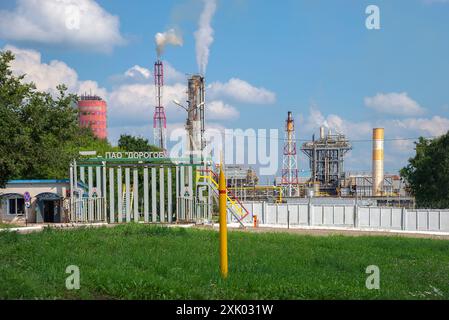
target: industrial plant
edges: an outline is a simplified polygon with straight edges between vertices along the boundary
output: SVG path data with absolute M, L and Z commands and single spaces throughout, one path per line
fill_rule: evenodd
M 315 127 L 317 133 L 312 135 L 308 141 L 304 136 L 299 139 L 298 134 L 302 129 L 295 126 L 294 114 L 300 110 L 293 110 L 286 113 L 285 122 L 277 125 L 283 127 L 282 145 L 279 149 L 282 159 L 278 174 L 272 181 L 258 177 L 256 169 L 242 164 L 225 163 L 227 187 L 232 195 L 232 200 L 238 202 L 299 203 L 312 200 L 330 203 L 350 203 L 357 202 L 373 206 L 414 207 L 414 198 L 410 196 L 406 182 L 401 179 L 397 173 L 384 173 L 384 139 L 385 133 L 383 128 L 373 128 L 372 143 L 372 167 L 370 172 L 354 172 L 345 166 L 346 157 L 354 148 L 353 143 L 345 134 L 325 124 Z M 203 166 L 203 170 L 217 172 L 217 163 L 211 163 L 211 154 L 207 154 L 206 124 L 208 111 L 207 92 L 205 73 L 207 62 L 209 42 L 201 42 L 197 52 L 198 73 L 189 75 L 186 80 L 185 102 L 174 100 L 173 103 L 186 111 L 184 126 L 186 136 L 183 156 L 187 164 L 195 166 Z M 181 46 L 183 42 L 182 38 L 173 28 L 164 32 L 155 33 L 156 57 L 153 70 L 154 86 L 154 107 L 152 111 L 153 142 L 168 158 L 169 150 L 167 139 L 167 124 L 170 120 L 167 116 L 164 95 L 165 75 L 163 55 L 166 45 Z M 90 127 L 94 135 L 101 139 L 107 139 L 107 102 L 99 95 L 84 93 L 80 98 L 78 105 L 78 119 L 80 127 Z M 193 176 L 188 178 L 185 171 L 181 180 L 186 181 L 195 180 Z M 84 169 L 80 168 L 82 175 L 79 179 L 84 183 Z M 210 30 L 206 24 L 200 28 Z M 213 13 L 214 7 L 206 9 Z M 299 166 L 305 163 L 309 164 L 304 167 Z M 126 188 L 121 189 L 126 193 Z
M 200 63 L 200 73 L 190 74 L 186 80 L 185 103 L 173 100 L 174 104 L 185 110 L 185 141 L 183 156 L 177 159 L 169 158 L 169 147 L 167 141 L 167 117 L 164 102 L 164 63 L 161 57 L 165 43 L 177 45 L 181 42 L 172 31 L 156 34 L 157 58 L 154 64 L 154 108 L 152 117 L 154 145 L 160 149 L 160 155 L 141 150 L 124 155 L 114 152 L 99 157 L 94 153 L 82 153 L 80 159 L 74 159 L 70 165 L 70 178 L 56 194 L 52 188 L 42 189 L 44 182 L 28 181 L 17 181 L 9 186 L 7 212 L 23 212 L 25 202 L 31 209 L 25 215 L 36 222 L 88 222 L 105 221 L 109 223 L 139 221 L 149 222 L 208 223 L 213 220 L 214 208 L 220 193 L 218 189 L 218 163 L 213 161 L 207 144 L 206 125 L 208 110 L 206 78 L 204 72 L 206 63 Z M 310 140 L 298 139 L 293 110 L 287 112 L 283 127 L 284 135 L 281 148 L 282 166 L 278 171 L 279 175 L 271 181 L 258 177 L 256 169 L 245 165 L 221 162 L 225 173 L 228 221 L 237 223 L 242 227 L 249 223 L 259 221 L 264 224 L 290 224 L 290 211 L 296 211 L 297 225 L 334 225 L 358 227 L 364 224 L 363 210 L 368 210 L 368 225 L 372 226 L 374 220 L 379 222 L 375 227 L 382 227 L 382 212 L 372 220 L 371 208 L 389 209 L 390 228 L 397 227 L 397 210 L 401 210 L 400 228 L 414 228 L 408 225 L 405 209 L 412 210 L 415 205 L 414 198 L 409 195 L 407 184 L 398 175 L 384 172 L 384 147 L 385 133 L 383 128 L 372 128 L 372 172 L 351 172 L 345 166 L 345 158 L 354 149 L 351 141 L 346 135 L 328 126 L 317 127 L 318 135 L 313 134 Z M 107 139 L 107 102 L 93 93 L 82 95 L 78 103 L 79 123 L 80 127 L 89 127 L 99 139 Z M 23 185 L 27 188 L 41 188 L 35 192 L 40 202 L 30 204 L 17 188 Z M 308 167 L 300 168 L 300 160 L 307 160 Z M 326 217 L 332 212 L 332 219 Z
M 319 136 L 312 135 L 311 140 L 305 142 L 298 148 L 293 112 L 289 110 L 284 125 L 284 143 L 282 147 L 282 162 L 281 175 L 271 184 L 262 185 L 256 171 L 248 166 L 226 164 L 228 188 L 242 201 L 266 201 L 278 203 L 310 198 L 325 198 L 329 201 L 334 198 L 351 200 L 370 201 L 376 205 L 414 207 L 414 199 L 408 194 L 406 183 L 396 174 L 384 173 L 384 128 L 374 128 L 372 142 L 372 172 L 352 172 L 345 169 L 345 157 L 353 148 L 350 140 L 343 134 L 324 126 L 319 127 Z M 186 106 L 176 101 L 178 105 L 186 110 L 186 148 L 190 163 L 202 163 L 206 145 L 205 132 L 205 118 L 207 111 L 205 77 L 195 73 L 187 79 Z M 82 94 L 78 103 L 79 123 L 81 127 L 89 127 L 98 138 L 103 139 L 107 138 L 107 102 L 95 94 Z M 167 153 L 167 118 L 163 104 L 164 66 L 162 60 L 157 59 L 154 66 L 155 102 L 153 121 L 154 144 Z M 309 166 L 301 171 L 310 172 L 310 176 L 299 176 L 299 149 L 308 160 Z
M 201 74 L 189 75 L 186 85 L 186 105 L 178 101 L 172 101 L 186 111 L 184 128 L 186 137 L 183 157 L 179 159 L 168 158 L 167 131 L 167 118 L 164 105 L 164 64 L 158 52 L 158 57 L 154 65 L 155 103 L 153 117 L 153 127 L 154 145 L 158 147 L 165 158 L 145 156 L 146 152 L 137 152 L 124 159 L 119 155 L 73 160 L 70 173 L 70 204 L 58 203 L 57 207 L 70 208 L 65 215 L 61 212 L 47 221 L 59 221 L 92 222 L 100 220 L 113 222 L 138 221 L 143 218 L 145 222 L 206 222 L 212 220 L 214 199 L 218 197 L 217 181 L 218 167 L 208 152 L 205 132 L 208 109 L 205 76 Z M 407 186 L 398 175 L 384 173 L 384 128 L 374 128 L 372 142 L 372 172 L 350 172 L 345 167 L 345 158 L 353 148 L 351 141 L 345 135 L 330 127 L 320 126 L 318 137 L 313 134 L 310 141 L 305 141 L 299 146 L 293 111 L 288 111 L 285 119 L 280 176 L 270 183 L 262 184 L 256 170 L 249 166 L 225 163 L 224 167 L 226 178 L 229 221 L 235 221 L 243 227 L 249 218 L 267 223 L 269 219 L 264 208 L 271 205 L 288 205 L 284 208 L 308 206 L 308 225 L 313 224 L 313 206 L 332 206 L 334 214 L 338 214 L 336 206 L 352 206 L 414 208 L 414 199 L 407 193 Z M 100 96 L 83 94 L 78 104 L 80 126 L 91 127 L 95 135 L 103 140 L 107 134 L 107 104 Z M 300 156 L 308 160 L 308 168 L 299 168 Z M 44 223 L 46 218 L 37 213 L 28 215 Z M 351 221 L 359 214 L 353 211 Z M 328 224 L 323 216 L 320 223 Z M 143 190 L 138 189 L 143 182 Z
M 295 126 L 294 114 L 296 110 L 287 111 L 283 127 L 284 135 L 281 148 L 282 166 L 279 170 L 279 175 L 272 182 L 257 177 L 257 171 L 249 166 L 229 163 L 225 164 L 227 186 L 232 196 L 232 200 L 238 202 L 259 201 L 271 203 L 300 203 L 311 199 L 328 203 L 347 203 L 358 202 L 374 206 L 414 207 L 414 199 L 409 195 L 407 185 L 398 175 L 384 172 L 384 128 L 373 128 L 372 145 L 372 168 L 370 172 L 354 172 L 345 167 L 345 158 L 353 149 L 353 145 L 347 136 L 326 124 L 316 128 L 318 135 L 313 134 L 309 140 L 303 138 L 299 141 L 297 133 L 300 129 Z M 211 163 L 211 154 L 206 154 L 207 141 L 205 132 L 208 109 L 206 98 L 206 87 L 205 69 L 207 61 L 198 61 L 200 72 L 196 74 L 190 74 L 186 80 L 185 102 L 172 101 L 178 106 L 186 111 L 184 128 L 186 137 L 183 156 L 191 166 L 204 166 L 203 170 L 216 171 L 216 163 Z M 157 33 L 155 37 L 157 57 L 153 69 L 154 82 L 153 143 L 168 156 L 167 131 L 167 116 L 164 101 L 164 63 L 162 57 L 166 45 L 182 45 L 182 40 L 173 29 L 163 33 Z M 78 104 L 80 126 L 89 126 L 98 138 L 106 138 L 107 132 L 106 102 L 96 95 L 84 94 Z M 184 174 L 183 181 L 194 179 Z M 308 167 L 300 168 L 300 163 L 307 163 Z M 210 188 L 209 182 L 205 183 Z

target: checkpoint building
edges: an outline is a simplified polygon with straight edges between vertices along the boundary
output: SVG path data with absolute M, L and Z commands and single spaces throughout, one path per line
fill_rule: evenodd
M 6 222 L 29 223 L 62 223 L 68 221 L 68 196 L 70 193 L 70 179 L 63 179 L 61 180 L 12 180 L 7 182 L 5 188 L 0 188 L 0 221 Z M 83 187 L 80 183 L 78 187 Z M 27 208 L 27 201 L 29 202 Z M 27 199 L 27 193 L 29 198 Z

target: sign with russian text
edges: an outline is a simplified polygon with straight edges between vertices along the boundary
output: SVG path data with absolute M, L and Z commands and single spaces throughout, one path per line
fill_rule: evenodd
M 166 157 L 165 152 L 106 152 L 105 154 L 105 158 L 110 159 L 151 159 L 164 158 Z

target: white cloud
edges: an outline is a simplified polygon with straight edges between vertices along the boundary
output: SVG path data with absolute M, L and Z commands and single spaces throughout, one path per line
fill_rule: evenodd
M 134 66 L 128 69 L 124 74 L 125 77 L 137 80 L 141 80 L 143 79 L 147 80 L 150 79 L 151 75 L 151 74 L 150 70 L 145 68 L 138 65 L 134 65 Z
M 108 99 L 108 93 L 106 89 L 105 88 L 99 87 L 98 83 L 95 81 L 89 80 L 85 80 L 87 81 L 78 81 L 77 88 L 77 89 L 73 91 L 80 95 L 85 94 L 94 94 L 99 96 L 106 100 Z
M 411 149 L 412 151 L 414 147 L 414 141 L 405 137 L 399 136 L 398 136 L 392 139 L 394 139 L 391 143 L 393 148 L 397 151 L 404 153 L 410 153 Z
M 165 84 L 183 83 L 187 83 L 187 77 L 185 73 L 180 72 L 173 67 L 169 62 L 165 61 L 163 62 L 164 66 L 164 80 Z
M 315 104 L 314 104 L 310 107 L 309 111 L 309 115 L 305 124 L 308 128 L 316 128 L 322 126 L 328 126 L 327 122 L 323 115 L 319 110 Z
M 110 126 L 120 126 L 125 123 L 139 126 L 147 122 L 152 122 L 152 116 L 155 104 L 155 88 L 151 76 L 147 77 L 151 70 L 137 65 L 129 69 L 124 74 L 113 77 L 117 80 L 122 83 L 115 87 L 109 95 Z M 186 75 L 178 71 L 169 63 L 164 61 L 164 85 L 163 103 L 167 116 L 170 122 L 184 120 L 186 117 L 186 111 L 174 104 L 172 100 L 177 100 L 181 102 L 185 102 L 187 98 L 186 92 L 187 88 Z M 235 107 L 221 100 L 208 100 L 206 106 L 206 118 L 212 120 L 225 120 L 239 117 L 239 112 Z
M 109 52 L 116 46 L 125 42 L 119 30 L 119 18 L 109 13 L 93 0 L 18 0 L 16 8 L 12 11 L 0 10 L 0 37 L 7 40 L 31 42 L 61 46 L 68 46 L 87 51 L 94 51 Z
M 301 114 L 300 128 L 303 128 L 308 134 L 317 133 L 319 132 L 319 127 L 322 126 L 335 132 L 347 135 L 348 137 L 353 138 L 351 137 L 365 136 L 369 135 L 371 128 L 370 123 L 364 121 L 360 122 L 353 122 L 345 119 L 337 115 L 332 114 L 324 116 L 315 104 L 309 110 L 309 114 L 307 118 L 304 118 Z
M 150 83 L 154 84 L 153 74 L 153 70 L 143 66 L 135 65 L 128 69 L 122 74 L 114 75 L 110 77 L 111 82 L 115 84 L 127 84 L 144 83 L 148 84 Z M 187 83 L 187 75 L 177 70 L 168 62 L 164 60 L 163 64 L 164 68 L 164 84 L 169 85 L 179 83 Z
M 147 84 L 153 82 L 153 78 L 150 69 L 139 65 L 134 65 L 123 73 L 110 76 L 109 78 L 110 82 L 116 85 L 130 84 L 141 83 Z
M 258 88 L 241 79 L 233 78 L 225 83 L 219 82 L 215 82 L 211 83 L 208 87 L 208 94 L 212 99 L 223 98 L 229 98 L 239 102 L 249 103 L 256 104 L 271 104 L 275 103 L 276 99 L 276 94 L 264 88 Z
M 373 97 L 366 97 L 364 100 L 366 106 L 375 110 L 379 112 L 384 113 L 395 115 L 412 116 L 420 115 L 424 113 L 425 109 L 420 106 L 417 102 L 410 98 L 406 92 L 400 93 L 379 93 Z
M 109 95 L 109 102 L 110 126 L 122 126 L 126 124 L 141 125 L 145 123 L 152 123 L 155 101 L 155 89 L 153 84 L 126 84 L 114 89 Z M 185 118 L 185 111 L 175 105 L 172 101 L 175 99 L 181 101 L 185 100 L 185 93 L 186 89 L 184 84 L 165 85 L 164 90 L 163 103 L 165 107 L 167 116 L 173 121 L 179 120 Z
M 449 119 L 439 116 L 435 116 L 431 118 L 410 118 L 396 121 L 397 125 L 402 128 L 409 130 L 420 132 L 427 136 L 438 136 L 446 133 L 449 129 Z
M 7 44 L 2 50 L 10 50 L 15 55 L 15 59 L 11 64 L 11 69 L 15 75 L 20 75 L 25 74 L 25 82 L 34 82 L 38 90 L 52 93 L 56 93 L 56 86 L 60 84 L 65 84 L 70 92 L 79 94 L 92 92 L 105 98 L 107 96 L 107 92 L 104 88 L 100 88 L 97 82 L 89 80 L 85 81 L 79 80 L 77 72 L 63 62 L 57 60 L 53 60 L 48 63 L 43 63 L 41 59 L 41 54 L 35 50 L 21 49 Z
M 239 117 L 239 113 L 237 109 L 231 105 L 227 104 L 220 100 L 216 100 L 208 103 L 207 102 L 206 109 L 207 107 L 206 112 L 207 118 L 212 120 L 216 120 L 235 119 Z

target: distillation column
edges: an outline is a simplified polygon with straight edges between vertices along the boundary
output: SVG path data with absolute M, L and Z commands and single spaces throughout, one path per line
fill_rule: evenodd
M 205 139 L 205 116 L 204 112 L 205 108 L 205 78 L 199 75 L 194 75 L 188 79 L 188 113 L 186 125 L 186 129 L 188 137 L 187 144 L 188 142 L 187 149 L 191 157 L 191 161 L 200 159 L 202 162 L 203 152 L 206 146 Z

